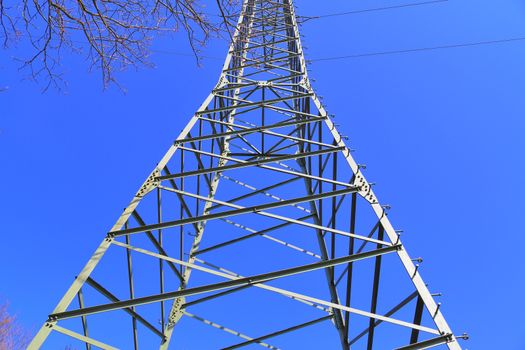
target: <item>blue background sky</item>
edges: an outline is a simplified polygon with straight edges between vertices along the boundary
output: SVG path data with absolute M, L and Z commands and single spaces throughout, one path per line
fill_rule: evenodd
M 315 88 L 322 97 L 330 113 L 336 114 L 343 134 L 348 135 L 357 160 L 368 165 L 367 179 L 377 183 L 376 192 L 382 202 L 392 205 L 390 217 L 395 226 L 404 229 L 404 242 L 411 255 L 424 257 L 421 273 L 433 292 L 441 292 L 445 316 L 457 334 L 467 331 L 472 339 L 462 344 L 469 349 L 525 349 L 523 252 L 525 241 L 522 225 L 525 192 L 523 183 L 525 132 L 525 40 L 507 43 L 313 62 L 310 66 Z M 2 193 L 1 207 L 0 299 L 8 300 L 24 326 L 32 332 L 40 326 L 144 179 L 216 82 L 226 49 L 226 42 L 213 40 L 203 53 L 210 57 L 199 69 L 191 57 L 155 52 L 152 57 L 157 68 L 121 73 L 120 82 L 129 90 L 126 95 L 114 87 L 102 92 L 98 72 L 88 73 L 81 57 L 67 57 L 64 68 L 69 85 L 66 92 L 39 93 L 42 87 L 23 80 L 7 50 L 0 53 L 0 85 L 9 88 L 0 94 L 0 154 Z M 429 5 L 356 14 L 309 21 L 301 29 L 308 59 L 504 39 L 525 36 L 525 2 L 518 0 L 494 1 L 453 0 Z M 407 0 L 317 1 L 296 0 L 299 15 L 316 15 L 411 3 Z M 190 53 L 182 37 L 154 42 L 157 50 Z

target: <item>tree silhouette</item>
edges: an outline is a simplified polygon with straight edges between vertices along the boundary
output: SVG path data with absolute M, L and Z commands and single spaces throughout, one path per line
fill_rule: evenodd
M 0 305 L 0 350 L 20 350 L 25 349 L 29 342 L 29 337 L 25 330 L 19 325 L 17 321 L 15 316 L 9 314 L 7 304 L 2 304 L 4 305 Z
M 90 68 L 98 68 L 102 75 L 104 86 L 115 81 L 115 72 L 131 66 L 149 66 L 150 41 L 158 34 L 168 34 L 182 31 L 186 36 L 195 56 L 198 61 L 201 48 L 211 36 L 218 35 L 230 16 L 235 0 L 216 0 L 222 16 L 206 13 L 203 0 L 0 0 L 0 42 L 6 49 L 14 42 L 22 42 L 30 46 L 32 53 L 27 57 L 21 58 L 22 66 L 28 69 L 33 79 L 44 78 L 48 84 L 60 85 L 61 77 L 59 66 L 65 50 L 82 54 L 86 57 Z

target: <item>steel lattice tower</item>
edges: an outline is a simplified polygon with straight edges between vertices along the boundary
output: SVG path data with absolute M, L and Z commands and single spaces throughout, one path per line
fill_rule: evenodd
M 28 347 L 34 349 L 63 340 L 67 345 L 76 342 L 88 349 L 142 348 L 231 349 L 244 347 L 334 349 L 422 349 L 434 347 L 458 350 L 460 346 L 395 230 L 365 177 L 310 84 L 292 0 L 245 0 L 218 83 L 143 184 Z

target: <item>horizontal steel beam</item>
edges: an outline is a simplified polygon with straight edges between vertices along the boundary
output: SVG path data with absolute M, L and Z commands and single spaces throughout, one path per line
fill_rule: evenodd
M 304 172 L 300 172 L 293 170 L 285 169 L 284 167 L 280 168 L 263 164 L 261 165 L 255 165 L 263 169 L 264 169 L 287 174 L 303 178 L 307 178 L 324 182 L 338 185 L 348 187 L 346 186 L 352 186 L 348 183 L 343 182 L 317 176 L 308 174 Z M 207 152 L 181 146 L 178 148 L 193 152 L 208 155 L 208 156 L 222 159 L 235 162 L 239 164 L 246 164 L 248 161 L 243 160 L 227 156 L 218 155 L 214 153 Z M 276 155 L 272 157 L 271 155 L 266 155 L 269 160 L 275 160 L 279 157 L 289 155 Z M 252 156 L 256 156 L 258 153 L 251 153 Z M 236 146 L 244 150 L 247 150 L 242 147 Z M 334 148 L 332 152 L 336 151 Z
M 237 53 L 239 53 L 247 51 L 257 49 L 255 48 L 265 47 L 269 45 L 274 44 L 286 43 L 292 41 L 296 40 L 294 39 L 287 39 L 285 40 L 279 40 L 274 42 L 266 43 L 259 43 L 255 45 L 249 46 L 245 48 L 240 50 L 230 51 L 230 52 L 234 58 L 235 57 L 244 58 L 244 56 L 238 55 L 240 56 L 234 55 L 232 54 Z M 251 41 L 241 41 L 248 44 Z
M 249 79 L 245 79 L 251 81 L 248 83 L 238 83 L 228 82 L 223 86 L 212 91 L 214 93 L 219 93 L 232 90 L 248 87 L 259 85 L 260 81 L 253 80 Z M 282 77 L 272 78 L 264 81 L 268 83 L 272 83 L 274 87 L 276 84 L 282 84 L 283 80 L 287 85 L 291 83 L 286 83 L 286 81 L 296 77 L 302 76 L 304 74 L 298 74 L 292 75 Z M 228 76 L 233 76 L 229 74 L 225 74 Z M 244 77 L 238 77 L 241 79 Z
M 262 289 L 273 292 L 297 301 L 317 308 L 328 313 L 322 306 L 338 309 L 362 316 L 375 319 L 380 320 L 401 326 L 413 329 L 418 329 L 427 333 L 439 335 L 439 331 L 431 328 L 376 314 L 338 304 L 302 294 L 279 288 L 262 283 L 259 283 L 252 286 Z M 116 241 L 112 241 L 113 244 L 153 257 L 180 264 L 189 268 L 232 280 L 244 277 L 237 275 L 232 272 L 223 272 L 208 268 L 169 257 L 163 256 L 147 250 L 130 246 L 126 244 Z M 202 263 L 209 265 L 209 263 L 196 259 Z
M 329 227 L 303 221 L 300 220 L 263 211 L 255 211 L 256 214 L 287 222 L 296 224 L 300 226 L 304 226 L 318 230 L 336 233 L 343 236 L 356 238 L 356 239 L 368 241 L 372 243 L 376 243 L 388 246 L 392 244 L 391 243 L 347 232 L 342 230 L 334 229 Z M 185 192 L 185 194 L 201 200 L 239 209 L 246 208 L 241 206 L 211 198 Z M 160 188 L 170 191 L 176 192 L 175 190 L 161 186 Z M 346 195 L 342 195 L 342 197 Z
M 55 321 L 115 310 L 141 305 L 174 299 L 178 297 L 194 295 L 245 285 L 252 285 L 261 283 L 276 279 L 344 264 L 397 251 L 401 246 L 396 245 L 358 254 L 338 258 L 295 267 L 247 277 L 240 278 L 218 283 L 196 287 L 165 293 L 123 301 L 117 302 L 57 313 L 49 315 L 49 321 Z M 193 265 L 179 260 L 177 263 L 185 265 Z M 125 244 L 119 242 L 119 245 L 125 247 Z
M 247 103 L 237 104 L 229 106 L 218 108 L 210 109 L 202 111 L 196 113 L 196 115 L 203 115 L 212 113 L 229 111 L 241 108 L 245 108 L 255 106 L 261 106 L 272 105 L 272 104 L 290 100 L 294 100 L 307 97 L 313 96 L 313 93 L 305 93 L 283 98 L 272 99 L 264 101 L 256 101 Z M 219 98 L 221 96 L 215 96 Z
M 201 119 L 213 123 L 224 125 L 229 127 L 233 127 L 240 128 L 244 130 L 254 130 L 257 132 L 261 132 L 265 134 L 283 138 L 290 140 L 294 140 L 330 148 L 337 147 L 332 144 L 323 143 L 310 139 L 306 139 L 298 137 L 291 136 L 291 133 L 287 134 L 282 134 L 265 129 L 263 130 L 255 130 L 256 129 L 260 129 L 260 127 L 256 127 L 250 128 L 236 124 L 206 118 L 198 117 Z M 272 124 L 276 127 L 268 126 L 272 128 L 277 128 L 284 124 L 289 125 L 298 125 L 316 122 L 317 121 L 321 121 L 326 119 L 326 117 L 311 117 L 307 119 L 297 119 L 294 121 L 287 122 L 283 122 L 276 124 Z M 181 139 L 179 143 L 187 142 L 186 139 Z M 216 134 L 212 135 L 206 135 L 210 138 L 214 138 Z M 238 131 L 242 134 L 242 130 L 235 130 Z
M 257 166 L 270 163 L 279 162 L 287 160 L 293 160 L 340 151 L 344 150 L 344 147 L 334 147 L 336 148 L 325 149 L 316 151 L 300 153 L 289 155 L 275 157 L 251 161 L 247 161 L 235 160 L 240 163 L 219 167 L 215 167 L 203 169 L 168 175 L 160 176 L 156 178 L 161 181 L 178 178 L 198 175 L 212 173 L 217 171 L 222 172 L 229 170 L 244 168 L 253 166 Z
M 279 128 L 288 126 L 299 125 L 315 122 L 326 119 L 326 117 L 318 117 L 320 118 L 315 118 L 299 120 L 295 121 L 285 122 L 262 126 L 253 128 L 245 128 L 241 130 L 237 130 L 221 133 L 219 133 L 190 138 L 176 140 L 174 144 L 181 144 L 189 142 L 193 142 L 206 140 L 237 135 L 243 135 L 258 132 L 275 128 Z M 229 123 L 222 123 L 227 125 Z M 234 127 L 236 125 L 231 125 Z
M 136 233 L 179 226 L 189 224 L 243 214 L 260 212 L 264 210 L 278 208 L 298 203 L 313 201 L 318 199 L 329 198 L 359 191 L 360 188 L 352 187 L 345 189 L 307 196 L 286 200 L 247 207 L 215 213 L 198 216 L 172 221 L 168 221 L 160 223 L 143 226 L 116 231 L 109 232 L 108 235 L 116 237 Z M 163 187 L 163 189 L 173 192 L 196 197 L 197 196 L 186 192 Z
M 260 62 L 256 62 L 232 68 L 225 70 L 225 72 L 229 72 L 233 71 L 250 67 L 256 66 L 262 63 L 263 64 L 271 63 L 272 62 L 276 62 L 280 61 L 287 60 L 291 57 L 296 56 L 300 56 L 300 53 L 296 53 L 288 55 L 287 55 L 280 57 L 274 58 Z

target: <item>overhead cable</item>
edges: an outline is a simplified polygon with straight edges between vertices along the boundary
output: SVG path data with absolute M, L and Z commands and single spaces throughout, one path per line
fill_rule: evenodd
M 421 2 L 411 3 L 381 7 L 372 8 L 335 13 L 328 14 L 316 16 L 296 16 L 301 19 L 303 23 L 309 20 L 316 19 L 326 18 L 340 16 L 370 12 L 387 10 L 403 8 L 425 5 L 440 3 L 448 2 L 448 0 L 431 0 L 429 1 L 425 1 Z
M 409 53 L 457 48 L 505 43 L 525 41 L 525 37 L 516 37 L 512 38 L 509 38 L 493 40 L 472 42 L 466 43 L 443 45 L 439 46 L 425 47 L 397 50 L 383 51 L 364 53 L 346 55 L 340 56 L 323 57 L 306 60 L 309 62 L 315 62 L 339 60 L 347 59 L 368 57 L 386 55 Z M 193 56 L 193 54 L 187 53 L 153 49 L 152 52 L 171 55 L 182 56 Z M 222 60 L 222 58 L 211 56 L 200 56 L 201 58 L 205 58 L 217 60 Z
M 496 44 L 523 41 L 525 40 L 525 37 L 513 37 L 515 38 L 510 38 L 494 40 L 472 42 L 466 43 L 445 45 L 437 46 L 416 48 L 410 49 L 396 50 L 375 52 L 338 56 L 319 58 L 308 60 L 310 62 L 330 61 L 337 60 L 356 58 L 375 56 L 397 54 L 427 51 L 466 47 L 484 45 Z

